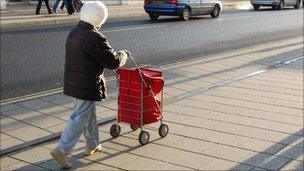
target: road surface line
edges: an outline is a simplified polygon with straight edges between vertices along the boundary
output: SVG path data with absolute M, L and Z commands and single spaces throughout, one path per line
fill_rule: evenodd
M 234 17 L 224 18 L 220 18 L 221 20 L 219 21 L 231 20 L 244 19 L 253 18 L 257 16 L 242 16 L 240 17 Z
M 112 32 L 116 32 L 125 31 L 136 30 L 140 29 L 153 28 L 165 26 L 166 25 L 153 25 L 151 26 L 146 26 L 138 27 L 126 28 L 120 29 L 108 30 L 102 31 L 106 33 Z

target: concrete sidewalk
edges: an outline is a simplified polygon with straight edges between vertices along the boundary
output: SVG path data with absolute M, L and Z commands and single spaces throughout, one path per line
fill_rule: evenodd
M 165 93 L 164 120 L 169 124 L 170 134 L 161 140 L 157 131 L 159 123 L 146 126 L 151 135 L 150 143 L 144 146 L 139 145 L 138 138 L 139 131 L 131 132 L 129 126 L 122 124 L 122 135 L 113 140 L 108 132 L 111 124 L 101 124 L 99 130 L 104 151 L 99 154 L 87 158 L 82 155 L 85 145 L 83 137 L 78 143 L 70 159 L 73 165 L 72 169 L 83 170 L 229 170 L 303 170 L 304 153 L 303 141 L 303 39 L 299 37 L 209 56 L 206 56 L 165 66 Z M 72 111 L 72 99 L 58 93 L 21 101 L 10 102 L 1 105 L 1 170 L 56 170 L 60 169 L 48 152 L 57 145 L 57 139 L 64 127 Z M 111 91 L 110 99 L 103 103 L 99 103 L 97 108 L 98 118 L 100 123 L 112 121 L 116 114 L 117 102 L 115 91 L 116 80 L 112 79 L 108 84 Z
M 34 5 L 13 5 L 8 7 L 8 9 L 4 11 L 0 11 L 1 13 L 1 19 L 0 23 L 2 28 L 28 27 L 35 26 L 45 26 L 57 24 L 69 24 L 76 23 L 79 19 L 79 14 L 68 16 L 66 11 L 63 11 L 59 9 L 57 14 L 48 15 L 45 7 L 42 7 L 40 15 L 34 15 L 36 6 Z M 148 17 L 143 8 L 142 3 L 137 5 L 108 5 L 109 15 L 109 19 L 126 18 L 142 16 L 146 16 Z M 238 9 L 251 8 L 249 1 L 222 1 L 223 5 L 224 11 L 229 10 L 234 10 Z

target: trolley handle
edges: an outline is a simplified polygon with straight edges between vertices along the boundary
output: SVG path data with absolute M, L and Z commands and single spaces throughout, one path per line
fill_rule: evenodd
M 147 90 L 151 93 L 149 94 L 154 96 L 153 92 L 151 92 L 151 87 L 152 86 L 148 85 L 143 76 L 143 73 L 142 73 L 140 68 L 137 64 L 134 58 L 130 55 L 129 57 L 133 62 L 135 66 L 138 71 L 141 78 L 141 79 L 145 85 L 147 89 Z
M 129 56 L 130 60 L 131 59 L 135 66 L 135 68 L 139 70 L 140 72 L 140 68 L 133 57 L 134 56 Z M 150 65 L 151 64 L 147 65 L 143 65 L 146 66 L 150 66 L 155 68 L 159 68 L 163 73 L 163 68 L 158 66 Z

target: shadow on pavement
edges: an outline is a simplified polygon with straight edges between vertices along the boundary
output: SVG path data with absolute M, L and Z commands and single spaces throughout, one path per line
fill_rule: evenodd
M 263 168 L 267 168 L 272 166 L 278 164 L 276 160 L 282 156 L 286 157 L 287 155 L 289 159 L 289 161 L 279 168 L 277 168 L 277 170 L 281 169 L 284 166 L 288 164 L 288 163 L 304 154 L 303 150 L 298 150 L 300 146 L 301 147 L 303 148 L 303 140 L 301 141 L 299 140 L 303 139 L 303 134 L 304 129 L 302 129 L 297 132 L 296 132 L 285 138 L 276 144 L 275 144 L 271 146 L 265 150 L 243 161 L 240 162 L 243 163 L 250 164 Z M 304 169 L 303 162 L 302 164 L 296 165 L 294 169 L 295 170 L 302 170 Z M 269 151 L 273 151 L 273 149 L 277 151 L 275 154 L 267 155 L 268 157 L 265 157 L 266 155 L 261 155 L 261 153 L 265 154 L 269 154 Z M 277 144 L 284 144 L 285 146 L 283 149 L 277 150 Z M 279 152 L 285 149 L 284 148 L 287 148 L 289 144 L 293 146 L 289 146 L 290 148 L 282 153 Z M 240 165 L 240 164 L 230 169 L 231 170 L 236 170 Z M 302 136 L 299 136 L 300 133 Z
M 264 68 L 273 69 L 273 65 L 274 66 L 280 62 L 288 61 L 289 60 L 293 58 L 299 57 L 299 55 L 297 56 L 290 56 L 290 54 L 295 53 L 302 49 L 301 48 L 294 50 L 285 52 L 264 58 L 249 62 L 245 64 L 233 67 L 230 67 L 226 69 L 210 72 L 200 74 L 198 73 L 194 76 L 188 77 L 184 79 L 182 79 L 178 81 L 167 84 L 167 86 L 169 85 L 177 84 L 190 81 L 194 79 L 197 79 L 211 76 L 223 73 L 234 71 L 251 66 L 257 66 L 257 68 Z M 195 63 L 198 64 L 203 64 L 218 61 L 234 58 L 236 58 L 241 55 L 245 55 L 248 53 L 243 53 L 245 54 L 240 54 L 232 56 L 224 57 L 220 59 L 215 59 L 217 60 L 212 59 L 208 61 L 206 61 L 199 63 Z M 256 52 L 256 53 L 263 52 L 266 50 L 272 50 L 270 49 L 261 49 L 263 50 L 253 51 L 249 52 L 248 54 Z M 301 70 L 303 68 L 290 66 L 288 64 L 289 69 Z M 292 44 L 281 47 L 290 47 L 295 45 L 297 44 Z M 180 74 L 173 72 L 174 74 L 178 76 Z M 187 65 L 183 65 L 183 67 L 186 67 Z M 194 65 L 192 63 L 188 65 Z
M 58 163 L 54 159 L 42 160 L 38 162 L 34 163 L 30 163 L 30 165 L 28 165 L 21 167 L 15 170 L 37 170 L 37 168 L 35 169 L 32 167 L 39 166 L 40 166 L 48 170 L 89 170 L 85 167 L 91 166 L 95 164 L 101 164 L 100 170 L 103 170 L 102 165 L 115 168 L 115 166 L 112 166 L 107 164 L 102 161 L 104 161 L 123 154 L 128 153 L 133 150 L 143 147 L 143 146 L 138 143 L 137 145 L 126 145 L 125 143 L 115 142 L 113 138 L 109 138 L 99 142 L 104 145 L 103 146 L 104 151 L 98 154 L 93 155 L 89 157 L 86 157 L 83 155 L 84 147 L 80 147 L 76 149 L 73 150 L 72 155 L 69 155 L 68 159 L 72 166 L 72 168 L 70 169 L 62 169 Z M 116 146 L 119 146 L 124 148 L 124 150 L 121 150 L 110 147 L 106 147 L 108 146 L 103 144 L 107 142 L 113 144 Z M 119 136 L 120 137 L 131 139 L 133 140 L 133 138 L 124 136 L 125 135 L 129 134 L 134 131 L 129 131 L 124 133 Z M 152 143 L 157 141 L 162 138 L 158 138 L 154 139 L 149 142 Z M 114 153 L 110 152 L 106 152 L 108 151 L 106 150 L 115 151 Z M 140 156 L 143 157 L 145 156 Z

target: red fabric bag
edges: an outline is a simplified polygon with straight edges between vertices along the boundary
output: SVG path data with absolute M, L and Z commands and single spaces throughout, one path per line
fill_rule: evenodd
M 159 108 L 161 104 L 159 98 L 158 100 L 155 96 L 160 93 L 163 88 L 164 83 L 162 70 L 144 66 L 139 68 L 142 74 L 144 79 L 148 86 L 148 88 L 143 82 L 143 87 L 140 86 L 142 82 L 139 71 L 135 68 L 128 69 L 124 68 L 118 69 L 117 72 L 119 76 L 119 84 L 118 107 L 118 122 L 124 122 L 139 126 L 141 122 L 141 108 L 143 108 L 143 124 L 147 124 L 155 122 L 159 120 L 161 116 L 161 112 Z M 141 96 L 141 91 L 143 91 L 143 99 Z M 141 99 L 143 102 L 143 106 L 141 106 Z M 151 95 L 149 92 L 149 88 L 152 93 Z

